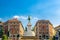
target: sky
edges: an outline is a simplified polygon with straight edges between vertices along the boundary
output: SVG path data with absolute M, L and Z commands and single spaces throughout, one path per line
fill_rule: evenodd
M 31 16 L 31 19 L 32 27 L 35 25 L 38 20 L 49 20 L 53 25 L 55 27 L 59 25 L 60 25 L 60 0 L 0 0 L 0 20 L 4 22 L 11 19 L 16 18 L 20 21 L 21 21 L 24 27 L 26 27 L 28 22 L 27 17 L 30 16 Z

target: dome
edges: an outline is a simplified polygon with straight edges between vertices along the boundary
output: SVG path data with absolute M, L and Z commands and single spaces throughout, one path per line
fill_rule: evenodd
M 35 36 L 35 35 L 34 31 L 26 31 L 24 34 L 24 36 Z

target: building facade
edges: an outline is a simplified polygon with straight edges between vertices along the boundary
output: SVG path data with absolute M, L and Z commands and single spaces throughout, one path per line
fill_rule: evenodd
M 2 32 L 8 36 L 8 23 L 6 22 L 4 22 L 3 27 L 4 32 Z
M 60 40 L 60 25 L 56 27 L 55 28 L 56 31 L 55 40 Z
M 9 37 L 10 40 L 19 40 L 19 37 L 23 35 L 24 32 L 24 29 L 22 24 L 21 21 L 18 21 L 17 19 L 14 18 L 14 19 L 9 20 L 7 22 L 5 22 L 5 27 L 7 27 L 5 28 L 6 29 L 5 31 L 8 30 L 6 33 L 8 33 Z M 7 28 L 7 29 L 6 28 Z
M 54 33 L 55 30 L 54 30 L 53 26 L 50 22 L 49 20 L 38 20 L 36 23 L 35 28 L 34 26 L 34 30 L 38 39 L 41 40 L 45 40 L 46 39 L 47 40 L 53 37 Z
M 2 38 L 3 32 L 3 22 L 0 21 L 0 38 Z

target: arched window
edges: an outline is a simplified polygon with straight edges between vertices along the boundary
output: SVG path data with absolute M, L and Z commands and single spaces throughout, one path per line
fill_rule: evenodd
M 45 35 L 41 36 L 45 39 Z

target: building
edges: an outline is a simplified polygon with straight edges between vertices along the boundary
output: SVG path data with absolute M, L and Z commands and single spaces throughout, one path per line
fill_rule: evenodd
M 37 37 L 39 40 L 42 40 L 47 39 L 45 40 L 49 39 L 52 39 L 54 35 L 54 31 L 55 31 L 52 24 L 51 24 L 49 20 L 38 20 L 36 23 L 35 27 L 34 28 L 35 33 Z
M 3 31 L 3 22 L 0 21 L 0 40 L 2 39 Z
M 56 27 L 55 28 L 56 31 L 55 40 L 60 40 L 60 25 Z
M 9 35 L 8 32 L 8 23 L 6 22 L 4 22 L 3 26 L 4 34 L 8 36 Z
M 15 17 L 14 19 L 9 20 L 6 22 L 5 23 L 4 27 L 6 27 L 5 30 L 7 34 L 8 32 L 9 38 L 11 40 L 19 40 L 19 37 L 22 36 L 23 36 L 24 30 L 23 26 L 20 20 L 19 22 Z

